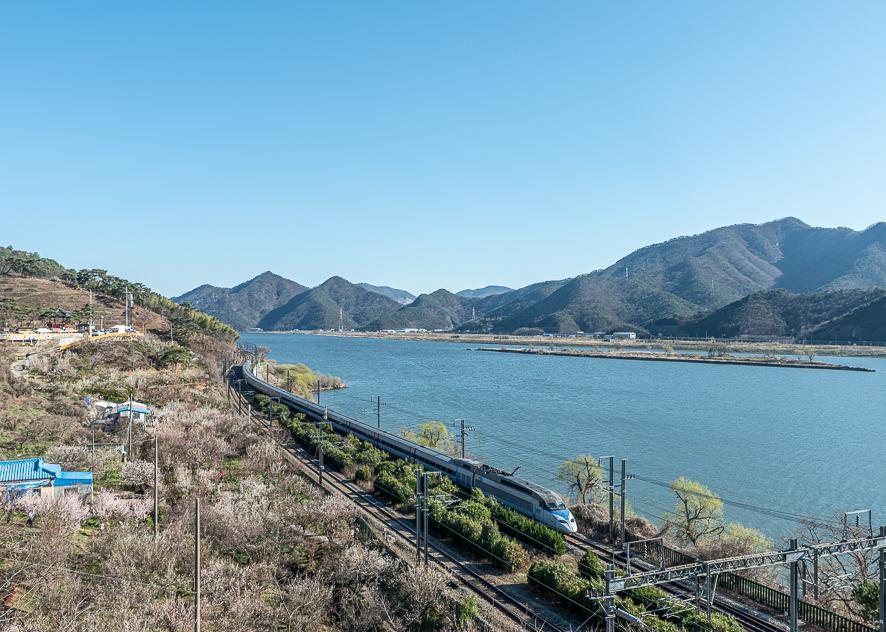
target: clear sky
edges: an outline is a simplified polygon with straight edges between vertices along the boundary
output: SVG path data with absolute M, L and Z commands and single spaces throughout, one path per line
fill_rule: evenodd
M 886 218 L 886 3 L 878 2 L 412 2 L 323 2 L 7 2 L 0 4 L 0 242 L 55 258 L 69 267 L 106 269 L 171 296 L 205 283 L 230 287 L 269 269 L 311 287 L 332 275 L 419 292 L 500 284 L 515 287 L 601 269 L 641 246 L 725 225 L 795 216 L 812 225 L 862 228 Z

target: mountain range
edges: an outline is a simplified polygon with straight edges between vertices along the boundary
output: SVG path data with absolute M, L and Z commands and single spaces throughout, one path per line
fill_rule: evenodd
M 639 333 L 706 332 L 716 335 L 870 335 L 881 330 L 876 305 L 882 305 L 881 296 L 866 289 L 886 287 L 886 223 L 878 223 L 861 232 L 845 228 L 814 228 L 793 217 L 758 225 L 735 225 L 638 249 L 607 268 L 564 280 L 541 282 L 514 291 L 500 285 L 452 293 L 444 289 L 418 296 L 391 287 L 355 284 L 336 276 L 311 289 L 268 272 L 229 290 L 205 285 L 172 300 L 190 304 L 241 330 L 256 326 L 266 330 L 315 329 L 349 329 L 378 330 L 407 328 L 512 331 L 528 326 L 554 332 L 631 330 Z

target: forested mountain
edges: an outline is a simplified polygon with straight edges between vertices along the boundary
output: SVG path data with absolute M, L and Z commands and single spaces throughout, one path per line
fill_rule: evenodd
M 367 330 L 378 330 L 412 328 L 428 329 L 428 330 L 453 328 L 460 323 L 471 319 L 471 309 L 479 300 L 459 296 L 442 289 L 430 294 L 423 294 L 416 298 L 414 302 L 401 308 L 393 313 L 385 315 L 366 326 Z
M 358 283 L 357 285 L 369 291 L 384 295 L 404 305 L 407 305 L 414 301 L 416 297 L 407 291 L 394 288 L 387 286 L 376 286 L 366 283 Z
M 860 342 L 869 341 L 886 341 L 886 295 L 884 295 L 844 315 L 822 324 L 808 335 L 808 339 L 812 340 L 827 341 L 831 340 Z M 882 292 L 886 294 L 886 289 Z
M 495 331 L 513 331 L 521 327 L 539 327 L 548 332 L 609 331 L 614 328 L 627 329 L 654 318 L 674 314 L 690 315 L 698 311 L 699 307 L 669 293 L 649 289 L 631 280 L 587 275 L 573 279 L 544 298 L 521 309 L 514 310 L 511 303 L 484 315 L 483 324 Z
M 402 304 L 384 295 L 369 291 L 340 277 L 336 276 L 329 279 L 321 285 L 296 295 L 290 301 L 266 314 L 257 325 L 265 330 L 320 329 L 335 329 L 339 328 L 341 308 L 344 328 L 348 330 L 362 327 L 386 314 L 396 311 Z
M 814 338 L 820 334 L 813 333 L 831 319 L 839 319 L 886 296 L 886 288 L 875 288 L 794 294 L 782 289 L 757 292 L 712 312 L 682 319 L 676 318 L 661 318 L 645 324 L 650 333 L 670 336 L 687 337 L 794 336 L 801 338 Z M 886 325 L 886 310 L 879 315 L 879 323 L 874 329 Z M 853 326 L 860 321 L 857 317 L 852 321 Z M 870 329 L 871 323 L 867 321 L 866 326 Z
M 793 335 L 772 332 L 810 332 L 826 321 L 837 319 L 875 298 L 862 292 L 814 296 L 805 294 L 886 286 L 886 223 L 878 223 L 861 232 L 845 228 L 814 228 L 793 217 L 758 225 L 735 225 L 638 249 L 606 269 L 571 279 L 538 283 L 511 292 L 499 285 L 452 294 L 444 289 L 415 298 L 407 292 L 384 286 L 354 285 L 336 276 L 312 291 L 268 273 L 231 290 L 203 286 L 175 300 L 187 302 L 241 329 L 257 325 L 266 329 L 338 328 L 340 307 L 344 310 L 344 328 L 391 329 L 413 328 L 512 331 L 522 327 L 539 327 L 549 332 L 612 330 L 618 328 L 643 330 L 643 325 L 669 316 L 671 320 L 653 323 L 657 331 L 717 331 L 725 335 Z M 866 331 L 874 325 L 864 319 L 864 325 L 846 321 L 840 326 Z M 780 288 L 788 291 L 784 293 L 749 295 Z
M 628 278 L 650 289 L 669 292 L 708 309 L 715 309 L 762 289 L 783 288 L 795 293 L 886 286 L 886 223 L 878 223 L 861 232 L 845 228 L 813 228 L 794 217 L 758 225 L 738 225 L 721 228 L 690 237 L 682 237 L 640 249 L 596 274 L 605 277 Z
M 508 293 L 513 291 L 512 289 L 504 286 L 499 286 L 492 285 L 477 289 L 468 289 L 457 292 L 456 295 L 468 298 L 484 298 L 493 295 Z
M 257 326 L 263 317 L 271 311 L 285 304 L 295 296 L 306 291 L 307 287 L 284 278 L 268 271 L 233 288 L 220 288 L 205 284 L 172 300 L 178 303 L 189 303 L 194 308 L 214 316 L 237 330 L 243 331 Z
M 102 322 L 102 317 L 121 318 L 126 311 L 127 294 L 131 302 L 129 312 L 135 325 L 162 336 L 172 333 L 177 342 L 187 346 L 196 335 L 234 341 L 237 337 L 237 332 L 213 316 L 175 302 L 154 292 L 144 284 L 127 280 L 113 275 L 102 269 L 67 269 L 56 261 L 10 247 L 0 249 L 0 320 L 12 327 L 31 327 L 36 322 L 54 320 L 56 307 L 73 312 L 74 322 Z M 94 301 L 90 302 L 90 290 L 94 292 Z

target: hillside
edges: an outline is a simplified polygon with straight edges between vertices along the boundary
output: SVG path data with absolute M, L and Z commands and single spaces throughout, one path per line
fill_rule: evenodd
M 812 337 L 811 332 L 827 321 L 846 315 L 854 310 L 886 295 L 886 289 L 859 289 L 812 293 L 794 294 L 782 289 L 757 292 L 712 312 L 684 319 L 663 318 L 644 324 L 650 333 L 670 336 L 687 337 L 794 336 L 802 338 Z
M 824 323 L 808 334 L 808 339 L 819 341 L 837 341 L 870 342 L 874 341 L 881 342 L 886 341 L 886 290 L 882 290 L 882 296 L 866 304 L 860 306 L 848 313 Z
M 503 286 L 490 285 L 479 289 L 468 289 L 457 292 L 455 295 L 468 298 L 484 298 L 489 296 L 507 293 L 513 291 L 513 289 Z
M 639 324 L 657 317 L 674 314 L 689 315 L 698 311 L 699 307 L 669 293 L 649 289 L 633 281 L 616 278 L 605 278 L 589 275 L 574 279 L 537 302 L 525 308 L 508 313 L 508 306 L 487 314 L 484 321 L 496 331 L 513 331 L 521 327 L 539 327 L 550 333 L 582 331 L 589 332 L 610 330 Z
M 273 331 L 327 329 L 335 329 L 339 328 L 341 308 L 344 329 L 360 328 L 385 315 L 396 311 L 401 305 L 396 301 L 381 294 L 371 292 L 338 276 L 329 279 L 321 285 L 296 295 L 285 304 L 267 313 L 257 325 L 263 329 Z
M 627 270 L 629 279 L 652 290 L 665 291 L 708 309 L 715 309 L 762 289 L 782 288 L 794 293 L 886 286 L 886 223 L 878 223 L 861 232 L 845 228 L 813 228 L 794 217 L 758 225 L 739 225 L 720 228 L 690 237 L 683 237 L 642 248 L 596 274 L 601 277 L 624 278 Z
M 483 316 L 495 310 L 503 310 L 498 317 L 533 305 L 561 287 L 564 282 L 557 281 L 539 283 L 517 290 L 487 295 L 483 298 L 465 297 L 441 289 L 433 293 L 419 296 L 413 303 L 366 326 L 366 330 L 377 330 L 414 328 L 431 330 L 456 328 L 470 330 L 488 326 Z
M 384 295 L 404 305 L 407 305 L 414 301 L 416 297 L 407 291 L 394 288 L 387 286 L 376 286 L 366 283 L 358 283 L 357 285 L 369 291 Z
M 47 320 L 47 310 L 63 309 L 74 312 L 73 322 L 88 322 L 90 309 L 93 313 L 93 324 L 108 326 L 122 323 L 127 293 L 131 301 L 131 324 L 163 337 L 172 334 L 177 342 L 187 345 L 191 339 L 212 338 L 228 342 L 236 340 L 238 333 L 214 317 L 187 306 L 182 306 L 154 292 L 144 284 L 120 278 L 100 269 L 68 270 L 54 260 L 43 258 L 39 254 L 16 250 L 11 248 L 0 248 L 0 312 L 7 327 L 30 327 Z M 93 292 L 93 304 L 89 305 L 89 290 Z M 101 322 L 105 316 L 110 322 Z
M 285 304 L 295 296 L 307 290 L 305 286 L 289 280 L 270 272 L 266 272 L 233 288 L 220 288 L 205 284 L 172 300 L 180 304 L 188 303 L 193 307 L 213 316 L 237 330 L 243 331 L 257 326 L 263 317 L 271 311 Z
M 477 303 L 479 299 L 464 298 L 442 289 L 430 294 L 422 294 L 411 304 L 401 308 L 395 312 L 384 316 L 368 324 L 364 329 L 371 330 L 378 330 L 412 328 L 418 328 L 431 330 L 438 329 L 450 329 L 458 324 L 471 319 L 471 308 Z

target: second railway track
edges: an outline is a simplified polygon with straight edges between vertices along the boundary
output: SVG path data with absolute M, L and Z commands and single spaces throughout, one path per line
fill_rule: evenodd
M 497 587 L 481 575 L 429 541 L 429 553 L 435 562 L 449 571 L 460 582 L 525 629 L 536 632 L 566 632 L 566 630 L 549 621 L 514 597 Z M 348 498 L 381 522 L 393 526 L 395 534 L 409 543 L 414 541 L 415 530 L 403 517 L 396 514 L 388 507 L 373 496 L 350 482 L 342 479 L 337 473 L 324 469 L 324 483 Z M 284 442 L 271 431 L 271 435 L 280 448 L 288 452 L 306 468 L 308 472 L 316 471 L 316 466 L 302 448 L 291 442 Z M 253 418 L 254 422 L 266 430 L 272 430 L 261 420 Z
M 746 629 L 750 632 L 786 632 L 786 627 L 776 625 L 760 617 L 754 616 L 719 597 L 715 596 L 712 606 L 713 610 L 734 617 Z M 607 548 L 579 534 L 565 534 L 568 542 L 582 550 L 591 549 L 600 556 L 601 560 L 610 561 L 623 568 L 626 566 L 626 557 L 623 552 Z M 686 594 L 687 588 L 675 583 L 658 584 L 659 588 L 672 595 L 681 595 Z M 635 561 L 632 555 L 632 564 L 644 564 L 639 559 Z

